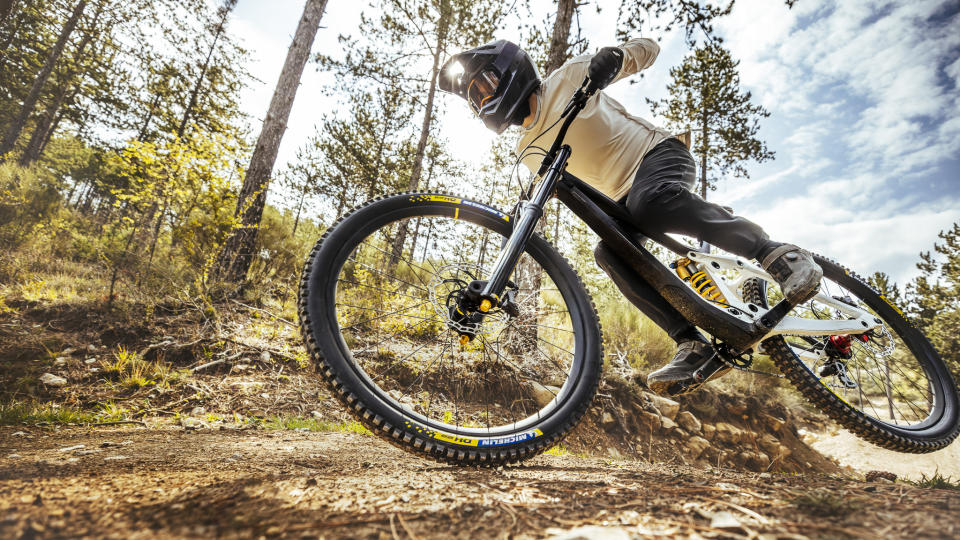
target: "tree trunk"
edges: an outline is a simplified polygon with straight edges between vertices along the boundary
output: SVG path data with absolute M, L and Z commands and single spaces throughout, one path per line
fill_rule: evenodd
M 291 237 L 295 237 L 299 222 L 301 214 L 303 204 L 308 187 L 309 184 L 305 184 L 301 193 L 300 197 L 292 230 Z M 310 178 L 308 175 L 308 182 L 310 182 Z
M 59 113 L 64 104 L 72 101 L 80 89 L 79 85 L 73 85 L 72 80 L 77 74 L 79 63 L 83 56 L 85 50 L 94 37 L 96 26 L 101 12 L 98 8 L 89 32 L 84 34 L 74 53 L 69 66 L 64 73 L 62 83 L 52 104 L 38 120 L 30 139 L 24 152 L 20 159 L 20 164 L 26 166 L 37 160 L 40 156 L 62 117 Z M 74 87 L 73 93 L 69 94 L 71 87 Z
M 702 114 L 702 127 L 701 166 L 700 193 L 703 199 L 707 200 L 707 190 L 708 186 L 707 181 L 708 145 L 709 141 L 708 124 L 708 117 L 706 109 L 705 107 Z
M 440 18 L 438 22 L 438 32 L 436 45 L 434 52 L 430 83 L 425 111 L 408 187 L 411 192 L 418 189 L 426 147 L 432 122 L 432 113 L 439 74 L 441 55 L 444 49 L 451 15 L 448 0 L 442 0 L 440 6 Z M 403 245 L 406 239 L 407 231 L 407 223 L 403 222 L 394 243 L 389 262 L 389 267 L 393 267 L 402 255 Z
M 237 0 L 227 0 L 219 13 L 221 17 L 215 31 L 214 38 L 211 44 L 203 64 L 198 78 L 192 90 L 180 124 L 177 131 L 177 137 L 182 138 L 197 100 L 217 43 L 224 31 L 228 17 L 230 13 L 236 5 Z
M 573 16 L 576 10 L 576 0 L 558 0 L 557 14 L 554 25 L 549 49 L 546 64 L 544 68 L 544 77 L 548 76 L 562 65 L 566 59 L 567 51 L 569 47 L 569 34 Z
M 538 338 L 537 317 L 540 305 L 539 291 L 542 284 L 542 277 L 537 263 L 528 255 L 521 258 L 516 267 L 514 280 L 522 288 L 529 288 L 530 299 L 528 300 L 527 315 L 532 316 L 532 325 L 521 332 L 525 341 L 535 345 Z M 558 0 L 557 11 L 545 68 L 545 77 L 561 66 L 565 60 L 569 42 L 570 27 L 576 7 L 576 0 Z M 542 216 L 535 230 L 543 235 L 545 228 L 546 216 Z
M 259 225 L 263 214 L 270 177 L 301 77 L 311 49 L 327 0 L 306 0 L 304 11 L 289 50 L 256 145 L 238 198 L 236 215 L 240 217 L 240 223 L 225 244 L 218 261 L 218 274 L 225 280 L 238 283 L 245 279 L 250 265 Z
M 39 99 L 44 86 L 61 56 L 68 39 L 75 29 L 87 4 L 86 0 L 80 0 L 74 9 L 70 17 L 64 26 L 55 44 L 48 54 L 46 61 L 36 77 L 16 119 L 12 123 L 0 146 L 0 162 L 6 160 L 5 155 L 14 148 L 26 124 L 27 120 L 32 113 Z
M 11 14 L 16 3 L 16 0 L 0 0 L 0 23 L 3 23 Z

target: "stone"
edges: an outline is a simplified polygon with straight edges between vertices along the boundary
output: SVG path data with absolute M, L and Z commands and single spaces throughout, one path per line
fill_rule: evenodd
M 191 411 L 191 414 L 195 416 L 201 416 L 205 415 L 207 411 L 204 407 L 196 406 L 198 407 L 194 407 Z
M 77 349 L 73 348 L 67 348 L 60 352 L 60 355 L 65 356 L 69 356 L 75 353 Z
M 89 357 L 84 360 L 84 363 L 88 365 L 93 364 L 97 362 L 97 359 L 94 357 Z
M 266 363 L 270 363 L 271 359 L 271 354 L 267 351 L 262 351 L 261 354 L 261 362 Z
M 747 405 L 744 401 L 737 399 L 727 402 L 723 407 L 730 413 L 734 415 L 740 415 L 744 414 L 747 410 Z
M 57 357 L 54 361 L 54 366 L 60 367 L 65 365 L 68 361 L 68 357 L 60 356 L 62 357 Z
M 724 511 L 714 512 L 711 518 L 710 528 L 717 529 L 743 529 L 743 526 L 732 513 Z
M 686 430 L 692 433 L 700 433 L 701 429 L 701 422 L 690 411 L 681 411 L 676 418 L 677 423 Z
M 56 387 L 60 387 L 65 386 L 68 382 L 66 378 L 55 375 L 51 373 L 44 373 L 39 379 L 40 382 L 48 386 Z
M 59 449 L 60 452 L 71 452 L 76 450 L 80 450 L 86 447 L 85 446 L 84 444 L 79 444 L 77 445 L 76 445 L 65 447 Z
M 7 459 L 20 459 L 22 456 L 20 454 L 12 453 L 7 456 Z
M 763 420 L 769 428 L 775 432 L 780 432 L 783 427 L 786 423 L 786 421 L 782 419 L 775 417 L 771 415 L 766 414 L 762 416 Z
M 654 394 L 649 394 L 649 397 L 654 406 L 658 409 L 662 416 L 666 417 L 674 421 L 679 411 L 681 405 L 677 402 Z
M 779 455 L 779 450 L 780 444 L 778 439 L 771 434 L 766 433 L 757 438 L 758 446 L 765 452 L 771 456 L 775 456 Z
M 661 428 L 661 416 L 655 413 L 647 411 L 641 411 L 639 420 L 651 429 L 651 430 L 655 430 Z
M 553 533 L 549 540 L 629 540 L 630 536 L 624 528 L 614 527 L 587 526 L 588 527 L 580 527 L 566 531 L 547 530 L 548 534 Z
M 729 443 L 736 443 L 740 438 L 741 434 L 741 430 L 735 426 L 724 422 L 718 422 L 716 425 L 716 438 L 722 442 Z
M 601 424 L 606 425 L 611 425 L 616 423 L 616 419 L 614 417 L 610 412 L 604 411 L 601 417 Z
M 699 436 L 693 436 L 686 440 L 685 446 L 691 459 L 697 459 L 710 445 L 709 441 Z
M 678 425 L 672 420 L 668 417 L 664 416 L 661 419 L 661 429 L 668 431 L 678 427 Z
M 712 440 L 716 432 L 716 428 L 715 425 L 703 423 L 702 426 L 703 437 L 708 440 Z
M 540 407 L 546 406 L 549 403 L 558 395 L 560 389 L 556 387 L 543 385 L 535 381 L 529 381 L 528 383 L 531 390 L 532 390 L 534 399 Z
M 322 413 L 316 410 L 312 410 L 311 412 L 311 416 L 314 418 L 322 418 Z

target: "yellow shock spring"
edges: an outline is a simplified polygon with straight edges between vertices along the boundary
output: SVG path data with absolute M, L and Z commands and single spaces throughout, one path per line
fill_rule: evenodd
M 726 303 L 727 301 L 719 289 L 705 272 L 699 271 L 691 276 L 690 283 L 693 288 L 702 296 L 710 301 Z
M 678 276 L 685 281 L 689 281 L 692 287 L 705 298 L 711 301 L 725 303 L 727 302 L 720 290 L 706 273 L 702 271 L 688 258 L 684 257 L 676 261 L 675 266 L 675 270 Z

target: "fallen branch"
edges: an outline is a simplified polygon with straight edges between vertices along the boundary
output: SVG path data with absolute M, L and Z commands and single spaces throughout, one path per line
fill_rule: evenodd
M 228 359 L 218 359 L 220 360 L 215 360 L 190 369 L 192 373 L 211 367 L 225 363 Z
M 136 424 L 140 425 L 144 427 L 148 427 L 145 422 L 137 420 L 123 420 L 121 421 L 101 422 L 89 424 L 85 424 L 86 426 L 91 427 L 96 427 L 117 425 L 130 424 Z
M 275 319 L 288 325 L 292 327 L 296 327 L 296 324 L 288 320 L 276 315 L 269 311 L 261 308 L 259 308 L 242 303 L 232 298 L 232 302 L 248 309 L 264 313 Z

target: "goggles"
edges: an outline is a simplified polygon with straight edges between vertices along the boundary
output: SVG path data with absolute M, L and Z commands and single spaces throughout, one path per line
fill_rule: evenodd
M 468 101 L 474 112 L 478 115 L 486 102 L 495 95 L 499 83 L 499 79 L 495 72 L 487 70 L 474 78 L 468 87 L 467 92 Z

